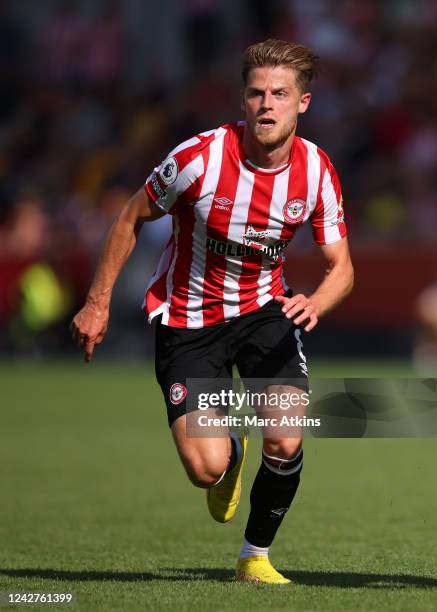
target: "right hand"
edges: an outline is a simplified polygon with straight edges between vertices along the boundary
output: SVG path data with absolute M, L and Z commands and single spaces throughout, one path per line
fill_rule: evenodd
M 92 358 L 93 352 L 96 345 L 102 342 L 108 327 L 109 313 L 109 307 L 101 307 L 87 302 L 81 310 L 75 315 L 69 328 L 73 339 L 78 346 L 84 350 L 84 358 L 86 362 L 90 362 Z

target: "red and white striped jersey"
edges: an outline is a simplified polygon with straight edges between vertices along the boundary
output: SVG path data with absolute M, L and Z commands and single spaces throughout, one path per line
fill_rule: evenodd
M 299 137 L 294 138 L 289 162 L 285 166 L 272 170 L 258 168 L 246 159 L 241 145 L 245 122 L 225 125 L 187 140 L 173 150 L 162 164 L 155 169 L 146 181 L 145 188 L 151 199 L 161 208 L 173 216 L 173 232 L 147 288 L 143 307 L 150 320 L 162 313 L 162 324 L 182 328 L 199 328 L 228 321 L 234 317 L 254 311 L 288 289 L 282 275 L 284 257 L 282 252 L 302 223 L 310 221 L 316 243 L 320 245 L 334 243 L 346 235 L 340 185 L 335 171 L 327 155 L 314 144 Z

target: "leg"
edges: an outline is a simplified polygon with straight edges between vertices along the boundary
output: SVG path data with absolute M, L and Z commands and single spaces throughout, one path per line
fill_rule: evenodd
M 303 458 L 303 452 L 299 444 L 296 452 L 296 441 L 291 445 L 288 439 L 279 439 L 264 442 L 263 449 L 263 459 L 252 488 L 250 497 L 251 509 L 237 567 L 237 580 L 284 584 L 291 582 L 273 568 L 268 558 L 269 548 L 296 494 L 299 484 Z M 276 456 L 270 455 L 274 451 Z
M 251 507 L 237 569 L 237 580 L 253 580 L 272 583 L 283 584 L 291 582 L 275 570 L 268 560 L 269 549 L 281 524 L 295 497 L 299 484 L 303 461 L 302 438 L 296 431 L 290 432 L 294 437 L 280 437 L 283 432 L 278 431 L 276 435 L 273 426 L 268 428 L 270 437 L 263 439 L 262 461 L 254 482 L 252 488 L 250 497 Z M 283 415 L 276 410 L 268 412 L 270 418 L 274 418 L 278 424 Z M 292 393 L 299 392 L 296 388 L 288 387 Z M 277 427 L 278 430 L 283 430 L 283 427 Z M 300 408 L 296 413 L 302 413 Z M 295 409 L 292 414 L 296 415 Z
M 304 398 L 301 393 L 307 393 L 307 373 L 306 358 L 302 351 L 301 332 L 286 319 L 276 303 L 271 303 L 262 308 L 257 321 L 247 329 L 247 335 L 237 362 L 241 376 L 245 379 L 246 387 L 264 389 L 267 395 L 287 393 L 289 398 L 298 396 L 296 405 L 293 400 L 287 410 L 282 410 L 282 403 L 266 403 L 259 416 L 272 419 L 263 432 L 264 439 L 262 461 L 251 491 L 251 508 L 237 570 L 237 579 L 282 584 L 290 582 L 272 567 L 268 559 L 269 548 L 283 519 L 291 504 L 298 489 L 303 458 L 302 443 L 302 432 L 295 420 L 292 425 L 282 424 L 283 417 L 299 417 L 304 415 L 308 397 Z
M 207 489 L 207 502 L 210 513 L 215 520 L 222 523 L 228 522 L 234 517 L 240 497 L 241 487 L 241 476 L 247 445 L 247 437 L 238 438 L 234 433 L 221 437 L 200 438 L 196 437 L 187 437 L 187 415 L 182 415 L 172 424 L 172 432 L 179 455 L 189 478 L 194 485 Z
M 171 429 L 178 453 L 190 480 L 195 486 L 203 488 L 208 488 L 213 486 L 219 482 L 227 469 L 231 458 L 232 448 L 230 437 L 207 438 L 191 437 L 187 437 L 186 433 L 187 425 L 187 416 L 183 415 L 173 422 Z
M 238 504 L 241 485 L 241 473 L 246 445 L 245 440 L 240 441 L 234 434 L 229 434 L 228 426 L 209 427 L 205 428 L 201 422 L 204 418 L 220 416 L 217 409 L 200 410 L 200 394 L 207 395 L 228 385 L 232 379 L 232 359 L 229 327 L 216 326 L 204 329 L 186 329 L 170 328 L 158 323 L 156 331 L 156 354 L 155 363 L 157 379 L 162 389 L 167 407 L 168 420 L 179 455 L 189 478 L 194 485 L 207 489 L 207 499 L 210 512 L 214 519 L 220 522 L 228 522 L 234 515 Z
M 290 409 L 278 410 L 278 408 L 261 410 L 262 417 L 271 417 L 277 425 L 265 428 L 263 444 L 262 461 L 251 491 L 251 510 L 245 534 L 245 542 L 242 552 L 243 557 L 250 556 L 251 550 L 250 546 L 263 549 L 266 556 L 269 547 L 272 543 L 278 529 L 296 494 L 299 484 L 303 460 L 301 427 L 279 426 L 282 417 L 302 417 L 306 409 L 300 404 Z M 266 394 L 269 399 L 274 395 L 282 397 L 295 397 L 303 391 L 292 386 L 273 385 L 266 388 Z

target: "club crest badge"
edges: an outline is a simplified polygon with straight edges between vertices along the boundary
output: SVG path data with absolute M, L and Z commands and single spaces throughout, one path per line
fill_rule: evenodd
M 307 205 L 305 200 L 298 198 L 293 198 L 295 199 L 288 200 L 284 206 L 283 211 L 283 215 L 285 220 L 289 223 L 295 224 L 300 223 L 303 221 L 307 209 Z
M 169 397 L 172 404 L 176 405 L 181 403 L 185 398 L 187 394 L 187 389 L 183 384 L 179 383 L 175 383 L 170 387 Z
M 160 170 L 159 175 L 162 180 L 166 185 L 170 185 L 174 183 L 178 175 L 178 165 L 177 161 L 174 157 L 170 157 L 164 161 Z

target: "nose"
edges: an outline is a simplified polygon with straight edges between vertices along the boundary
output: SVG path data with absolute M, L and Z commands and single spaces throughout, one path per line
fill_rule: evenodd
M 269 92 L 265 92 L 261 101 L 261 109 L 265 111 L 266 110 L 271 110 L 273 107 L 273 97 L 271 93 Z

